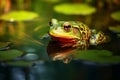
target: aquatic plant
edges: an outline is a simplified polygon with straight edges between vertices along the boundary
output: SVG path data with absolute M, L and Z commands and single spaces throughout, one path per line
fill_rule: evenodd
M 11 60 L 16 58 L 22 55 L 24 53 L 20 51 L 15 49 L 11 49 L 13 50 L 0 51 L 0 61 L 2 61 Z
M 54 6 L 54 9 L 56 12 L 68 15 L 88 15 L 92 14 L 96 12 L 96 8 L 84 3 L 63 3 L 65 4 L 61 4 Z
M 38 17 L 40 16 L 36 13 L 28 11 L 13 11 L 11 12 L 10 12 L 6 14 L 1 15 L 0 18 L 2 20 L 13 22 L 14 21 L 28 21 Z
M 120 11 L 115 11 L 117 12 L 113 12 L 111 15 L 111 17 L 115 20 L 120 21 Z
M 78 59 L 87 61 L 92 62 L 106 64 L 111 64 L 120 63 L 120 56 L 115 55 L 117 56 L 112 55 L 112 52 L 107 50 L 88 50 L 84 51 L 78 51 L 75 53 L 79 54 L 75 57 Z

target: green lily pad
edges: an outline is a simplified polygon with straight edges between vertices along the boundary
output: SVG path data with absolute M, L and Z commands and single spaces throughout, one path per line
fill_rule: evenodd
M 36 63 L 44 63 L 46 61 L 42 60 L 32 61 L 28 61 L 21 60 L 17 61 L 7 61 L 6 64 L 9 65 L 16 66 L 20 66 L 24 67 L 34 65 Z
M 116 11 L 118 12 L 113 12 L 111 15 L 112 18 L 118 21 L 120 21 L 120 11 Z
M 11 60 L 22 55 L 23 52 L 16 50 L 8 50 L 6 51 L 0 51 L 0 59 L 1 61 L 6 60 Z
M 82 60 L 90 61 L 98 63 L 120 63 L 120 56 L 114 56 L 113 57 L 112 52 L 105 50 L 89 50 L 85 51 L 77 51 L 78 55 L 77 54 L 76 58 Z
M 22 61 L 13 61 L 15 62 L 11 61 L 6 62 L 6 64 L 16 66 L 29 66 L 33 64 L 33 62 L 24 61 L 20 60 Z
M 54 6 L 54 10 L 59 13 L 61 13 L 69 15 L 88 15 L 92 14 L 96 12 L 96 8 L 93 7 L 87 4 L 81 3 L 80 4 L 76 3 L 72 4 L 74 3 L 63 3 L 65 4 L 61 4 Z
M 11 12 L 10 12 L 1 16 L 0 17 L 1 20 L 9 21 L 13 22 L 14 21 L 28 21 L 38 17 L 39 15 L 33 12 L 27 11 L 13 11 Z
M 60 2 L 60 0 L 42 0 L 50 3 L 55 3 Z

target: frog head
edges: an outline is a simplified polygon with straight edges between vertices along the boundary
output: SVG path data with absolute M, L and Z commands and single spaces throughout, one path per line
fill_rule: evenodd
M 50 27 L 49 34 L 52 38 L 55 42 L 56 41 L 68 43 L 75 43 L 81 40 L 88 40 L 90 36 L 90 29 L 84 24 L 80 22 L 72 21 L 59 21 L 56 19 L 52 19 L 50 23 Z

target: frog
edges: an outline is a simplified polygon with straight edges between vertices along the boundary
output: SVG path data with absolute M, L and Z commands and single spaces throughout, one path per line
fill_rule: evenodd
M 107 42 L 107 40 L 108 40 L 106 35 L 101 31 L 97 31 L 99 30 L 89 28 L 87 25 L 82 22 L 78 21 L 60 21 L 54 18 L 52 20 L 51 18 L 50 25 L 49 23 L 50 27 L 48 34 L 51 36 L 51 40 L 56 42 L 59 43 L 59 48 L 60 46 L 64 48 L 65 47 L 71 47 L 76 48 L 82 50 L 86 50 L 90 45 L 94 45 L 93 46 L 101 44 Z M 67 63 L 71 61 L 72 60 L 71 56 L 72 58 L 72 54 L 66 53 L 65 54 L 63 53 L 59 54 L 57 54 L 53 56 L 53 60 L 55 61 L 57 60 L 61 60 L 65 63 Z
M 91 45 L 98 45 L 102 43 L 107 42 L 107 38 L 105 34 L 101 31 L 97 31 L 96 29 L 90 29 L 87 25 L 82 22 L 78 21 L 58 21 L 57 19 L 53 18 L 52 20 L 51 18 L 50 25 L 49 34 L 54 42 L 55 41 L 56 41 L 60 43 L 62 47 L 75 47 L 81 49 L 86 49 Z

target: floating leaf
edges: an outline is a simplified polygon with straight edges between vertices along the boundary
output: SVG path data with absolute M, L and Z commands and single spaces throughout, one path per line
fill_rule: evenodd
M 63 3 L 65 4 L 56 5 L 54 8 L 54 9 L 56 12 L 65 14 L 70 15 L 89 15 L 96 12 L 96 8 L 93 7 L 87 4 L 81 3 L 82 4 L 74 3 L 75 4 L 71 3 Z
M 44 63 L 45 61 L 44 60 L 32 61 L 27 61 L 21 60 L 19 61 L 7 61 L 6 63 L 7 65 L 18 66 L 26 67 L 27 66 L 32 66 L 33 64 L 33 66 L 37 64 L 35 63 Z
M 0 51 L 0 60 L 9 60 L 13 59 L 22 55 L 22 52 L 17 50 L 9 50 L 5 51 Z
M 0 19 L 2 20 L 14 22 L 12 21 L 26 21 L 31 20 L 38 17 L 38 14 L 34 13 L 35 12 L 25 11 L 13 11 L 11 12 L 10 12 L 1 16 Z
M 50 3 L 56 3 L 60 1 L 61 0 L 43 0 Z
M 20 60 L 22 61 L 10 61 L 6 62 L 7 65 L 11 65 L 18 66 L 28 66 L 33 64 L 33 62 L 24 61 Z
M 78 54 L 76 57 L 81 60 L 85 60 L 94 62 L 99 63 L 120 63 L 120 56 L 114 56 L 113 57 L 112 52 L 105 50 L 88 50 L 86 51 L 79 51 L 77 52 Z
M 120 21 L 120 11 L 116 11 L 118 12 L 113 12 L 111 15 L 112 18 L 118 21 Z

